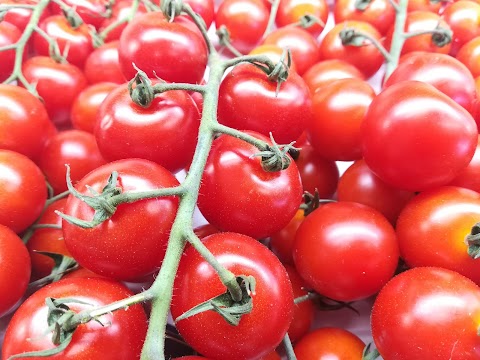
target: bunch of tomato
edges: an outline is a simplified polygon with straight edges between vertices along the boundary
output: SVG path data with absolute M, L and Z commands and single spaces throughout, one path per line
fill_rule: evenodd
M 0 0 L 0 135 L 0 332 L 3 336 L 1 360 L 31 357 L 73 360 L 120 359 L 249 360 L 300 359 L 371 359 L 381 356 L 384 360 L 439 359 L 480 359 L 480 3 L 470 0 L 439 2 L 424 0 L 272 0 L 158 0 Z M 373 300 L 370 316 L 372 346 L 367 346 L 356 334 L 341 327 L 324 327 L 318 310 L 355 309 L 355 301 Z M 155 353 L 155 345 L 167 338 L 183 343 L 186 350 Z M 160 307 L 171 314 L 176 329 L 165 332 L 165 320 L 157 318 Z M 194 205 L 204 218 L 193 229 Z M 233 273 L 234 285 L 225 279 Z M 240 299 L 232 289 L 241 288 Z

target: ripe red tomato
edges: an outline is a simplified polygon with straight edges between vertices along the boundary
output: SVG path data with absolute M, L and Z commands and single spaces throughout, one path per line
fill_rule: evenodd
M 267 75 L 255 66 L 250 64 L 242 64 L 235 67 L 223 80 L 219 89 L 218 112 L 218 121 L 223 124 L 241 130 L 252 130 L 267 136 L 271 133 L 278 144 L 287 144 L 297 139 L 305 129 L 305 125 L 312 118 L 312 107 L 311 96 L 305 83 L 301 77 L 295 73 L 290 73 L 287 80 L 281 83 L 279 90 L 277 92 L 277 82 L 269 80 Z
M 0 47 L 7 46 L 14 44 L 19 40 L 22 34 L 18 28 L 11 23 L 4 21 L 0 21 Z M 9 49 L 11 50 L 1 51 L 0 54 L 0 63 L 3 65 L 0 69 L 0 82 L 5 81 L 11 74 L 13 70 L 15 61 L 15 49 Z
M 134 281 L 154 272 L 162 264 L 171 226 L 175 217 L 178 205 L 178 197 L 163 197 L 155 199 L 150 199 L 119 205 L 113 216 L 101 224 L 91 229 L 85 229 L 71 224 L 64 220 L 62 224 L 65 242 L 69 251 L 81 266 L 105 276 L 123 280 Z M 101 192 L 112 172 L 117 170 L 118 174 L 117 184 L 124 192 L 145 191 L 160 188 L 177 186 L 178 182 L 171 173 L 156 163 L 141 159 L 127 159 L 109 163 L 94 170 L 77 183 L 76 189 L 84 195 L 92 195 L 85 186 L 88 185 L 96 191 Z M 93 218 L 94 210 L 81 200 L 70 194 L 64 209 L 65 214 L 88 221 Z
M 25 8 L 21 7 L 13 7 L 4 13 L 4 17 L 2 21 L 10 23 L 16 26 L 20 31 L 24 31 L 31 17 L 32 9 Z M 38 0 L 1 0 L 0 4 L 11 5 L 36 5 Z M 40 14 L 39 22 L 41 22 L 51 14 L 48 7 Z
M 121 69 L 128 81 L 135 76 L 137 71 L 133 67 L 132 63 L 145 72 L 149 77 L 154 78 L 158 77 L 169 82 L 177 82 L 198 83 L 202 80 L 207 64 L 207 52 L 204 40 L 195 32 L 180 24 L 167 21 L 161 12 L 152 12 L 137 16 L 133 21 L 128 24 L 122 33 L 119 46 L 119 57 Z
M 119 86 L 109 94 L 100 107 L 97 116 L 95 135 L 100 152 L 107 161 L 136 157 L 156 162 L 172 172 L 176 172 L 182 169 L 191 161 L 195 148 L 200 122 L 200 116 L 194 101 L 186 91 L 169 91 L 156 95 L 149 107 L 145 108 L 135 104 L 130 97 L 128 86 L 124 84 Z
M 473 157 L 468 166 L 461 170 L 458 174 L 452 181 L 449 185 L 461 187 L 473 190 L 480 193 L 480 136 L 478 141 L 477 146 Z
M 409 0 L 408 3 L 407 10 L 408 12 L 419 11 L 429 11 L 433 13 L 439 13 L 441 9 L 444 5 L 444 3 L 440 2 L 432 2 L 429 0 Z
M 474 77 L 480 76 L 480 36 L 477 36 L 463 45 L 460 49 L 456 56 L 456 58 L 468 68 Z
M 48 330 L 47 317 L 48 308 L 44 300 L 48 297 L 57 298 L 74 298 L 87 304 L 72 302 L 67 304 L 70 309 L 77 312 L 97 306 L 103 306 L 133 295 L 124 285 L 111 280 L 96 278 L 76 278 L 62 280 L 49 285 L 39 290 L 26 300 L 16 312 L 7 329 L 2 350 L 2 359 L 7 359 L 11 356 L 25 352 L 51 349 L 55 347 L 52 341 L 52 332 Z M 59 354 L 49 357 L 53 359 L 74 360 L 90 360 L 94 359 L 117 360 L 130 360 L 139 358 L 147 328 L 147 321 L 145 313 L 140 304 L 130 306 L 125 310 L 116 311 L 100 317 L 102 325 L 94 320 L 78 326 L 74 333 L 70 344 Z
M 373 100 L 362 125 L 364 159 L 371 170 L 385 182 L 400 189 L 419 191 L 448 183 L 458 174 L 461 169 L 467 166 L 473 156 L 477 142 L 478 133 L 475 122 L 467 111 L 448 97 L 430 85 L 416 81 L 403 81 L 386 88 Z
M 312 16 L 316 18 L 317 22 L 308 27 L 304 28 L 316 38 L 322 33 L 327 22 L 329 11 L 327 2 L 324 0 L 281 0 L 279 3 L 276 19 L 276 23 L 278 27 L 284 27 L 292 24 L 296 24 L 306 15 Z
M 341 301 L 352 301 L 366 298 L 378 292 L 390 279 L 393 275 L 398 263 L 399 251 L 394 229 L 385 217 L 375 209 L 361 204 L 349 202 L 338 202 L 323 205 L 308 215 L 297 230 L 294 244 L 293 257 L 297 271 L 307 284 L 317 292 L 330 298 Z
M 184 0 L 184 3 L 189 5 L 194 11 L 202 17 L 205 22 L 206 28 L 208 29 L 212 23 L 214 19 L 215 15 L 215 0 Z
M 332 160 L 350 161 L 362 158 L 361 133 L 360 129 L 370 104 L 375 97 L 374 89 L 366 82 L 358 79 L 339 79 L 317 90 L 313 96 L 313 116 L 307 123 L 307 135 L 309 141 L 317 153 L 326 158 Z
M 234 137 L 223 135 L 215 140 L 211 149 L 202 178 L 198 201 L 198 207 L 209 223 L 221 230 L 239 232 L 259 239 L 269 236 L 286 226 L 299 207 L 302 196 L 302 187 L 300 177 L 296 166 L 293 161 L 286 170 L 274 172 L 267 172 L 262 167 L 260 158 L 255 156 L 259 151 L 256 147 Z M 250 132 L 250 134 L 270 144 L 267 138 L 257 133 Z
M 183 338 L 198 352 L 212 359 L 229 359 L 234 360 L 257 359 L 268 354 L 280 343 L 290 324 L 293 314 L 293 290 L 286 271 L 278 259 L 263 245 L 254 239 L 240 234 L 232 233 L 213 234 L 203 240 L 204 244 L 223 266 L 236 275 L 254 276 L 256 284 L 252 311 L 241 318 L 238 326 L 232 326 L 211 310 L 177 322 L 176 326 Z M 193 247 L 188 247 L 182 257 L 175 281 L 171 307 L 172 317 L 176 318 L 198 304 L 225 292 L 225 287 L 214 270 Z M 208 328 L 209 336 L 205 336 L 205 328 Z M 267 326 L 269 331 L 265 332 Z
M 285 50 L 277 45 L 271 44 L 263 44 L 256 47 L 250 51 L 249 55 L 265 55 L 269 57 L 271 61 L 275 64 L 281 61 L 285 62 L 285 58 L 283 58 Z M 292 72 L 297 72 L 295 64 L 291 58 L 291 63 L 289 69 Z
M 119 84 L 123 84 L 127 81 L 123 73 L 120 68 L 119 55 L 119 41 L 112 41 L 101 46 L 94 50 L 88 57 L 85 62 L 84 71 L 85 76 L 90 84 L 93 84 L 101 82 L 111 82 Z
M 56 133 L 55 127 L 49 118 L 46 109 L 40 100 L 23 88 L 14 85 L 0 84 L 0 148 L 14 151 L 22 154 L 37 162 L 39 159 L 40 153 L 48 139 Z
M 56 195 L 67 190 L 66 177 L 66 169 L 65 164 L 70 165 L 70 176 L 73 184 L 75 184 L 89 172 L 106 163 L 99 150 L 93 134 L 79 130 L 65 130 L 50 138 L 42 152 L 39 163 L 40 168 Z
M 127 19 L 130 15 L 133 2 L 129 0 L 122 0 L 114 2 L 111 8 L 111 16 L 102 20 L 99 30 L 100 33 L 106 29 L 106 28 L 122 19 Z M 104 39 L 105 43 L 109 43 L 120 39 L 120 37 L 128 22 L 124 22 L 110 30 L 107 35 Z M 143 3 L 139 3 L 138 7 L 136 11 L 135 16 L 148 12 Z
M 0 317 L 6 314 L 21 298 L 25 292 L 30 278 L 31 270 L 30 256 L 25 246 L 20 238 L 9 228 L 0 224 L 0 264 L 0 291 L 2 295 L 0 298 Z
M 107 0 L 64 0 L 64 3 L 68 6 L 73 7 L 82 20 L 87 24 L 93 25 L 97 30 L 102 23 L 104 18 L 103 14 L 107 13 L 107 7 L 109 4 Z M 52 14 L 56 14 L 63 15 L 61 7 L 56 3 L 52 1 L 49 5 Z
M 309 333 L 300 340 L 294 347 L 295 354 L 298 360 L 330 360 L 328 359 L 354 360 L 361 359 L 365 345 L 361 339 L 349 331 L 339 328 L 326 327 L 317 329 Z
M 450 4 L 446 7 L 442 15 L 443 18 L 450 27 L 453 32 L 453 37 L 452 46 L 450 54 L 455 56 L 460 48 L 467 42 L 477 36 L 480 36 L 480 4 L 473 1 L 462 0 Z
M 480 322 L 480 288 L 468 279 L 457 273 L 449 270 L 429 267 L 421 267 L 409 270 L 395 277 L 385 286 L 377 297 L 373 307 L 371 318 L 372 334 L 377 348 L 384 359 L 408 360 L 417 359 L 452 359 L 472 360 L 480 358 L 480 338 L 477 333 Z
M 0 224 L 8 227 L 17 233 L 21 233 L 37 219 L 43 209 L 47 196 L 47 190 L 45 180 L 41 171 L 34 162 L 22 154 L 7 150 L 0 150 Z
M 305 218 L 303 210 L 298 210 L 295 215 L 286 226 L 279 231 L 271 235 L 269 244 L 272 250 L 277 256 L 283 264 L 294 264 L 293 259 L 293 250 L 295 235 L 298 229 L 298 228 Z

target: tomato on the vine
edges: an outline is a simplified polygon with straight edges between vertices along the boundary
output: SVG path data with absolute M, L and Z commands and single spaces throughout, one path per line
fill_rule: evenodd
M 93 84 L 101 82 L 111 82 L 119 84 L 124 84 L 127 80 L 120 68 L 119 55 L 119 41 L 112 41 L 97 48 L 92 52 L 86 60 L 84 68 L 84 74 L 90 84 Z
M 323 0 L 281 0 L 278 5 L 278 9 L 275 21 L 278 27 L 284 27 L 290 25 L 299 25 L 303 27 L 316 38 L 321 34 L 324 29 L 328 19 L 329 11 L 327 1 Z M 311 17 L 311 23 L 307 22 L 307 26 L 303 26 L 302 22 L 305 16 Z
M 11 23 L 4 21 L 0 21 L 0 47 L 13 45 L 19 40 L 22 34 L 18 28 Z M 2 64 L 0 71 L 0 82 L 4 81 L 10 76 L 12 72 L 14 67 L 16 54 L 14 49 L 9 49 L 11 50 L 0 51 L 0 64 Z

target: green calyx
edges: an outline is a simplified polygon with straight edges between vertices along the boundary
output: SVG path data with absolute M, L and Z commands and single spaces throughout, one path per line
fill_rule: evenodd
M 144 108 L 148 108 L 155 97 L 155 93 L 151 81 L 146 73 L 133 64 L 134 67 L 137 71 L 137 73 L 133 79 L 128 83 L 128 87 L 131 99 L 136 104 Z M 135 83 L 135 87 L 133 86 Z
M 480 258 L 480 223 L 476 223 L 473 227 L 472 226 L 471 233 L 466 236 L 465 240 L 468 246 L 468 254 L 471 258 L 476 259 Z
M 267 148 L 253 155 L 256 156 L 260 156 L 263 169 L 268 172 L 274 172 L 284 170 L 290 166 L 292 159 L 288 153 L 292 150 L 290 149 L 299 150 L 293 146 L 295 142 L 285 145 L 278 145 L 275 141 L 271 132 L 270 137 L 272 145 L 267 145 Z

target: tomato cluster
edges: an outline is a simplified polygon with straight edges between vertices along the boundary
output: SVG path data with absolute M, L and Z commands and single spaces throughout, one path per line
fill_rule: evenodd
M 130 0 L 0 0 L 0 135 L 0 331 L 2 360 L 18 355 L 71 360 L 123 359 L 247 360 L 300 359 L 373 359 L 377 352 L 384 360 L 439 359 L 471 360 L 480 358 L 480 5 L 473 1 L 433 2 L 421 0 L 335 0 L 162 0 L 158 2 Z M 343 326 L 325 326 L 321 310 L 347 309 L 355 320 L 355 301 L 371 301 L 371 328 L 366 336 Z M 165 328 L 169 311 L 176 328 Z M 185 346 L 172 350 L 170 339 Z M 375 350 L 366 347 L 365 340 L 373 340 Z

